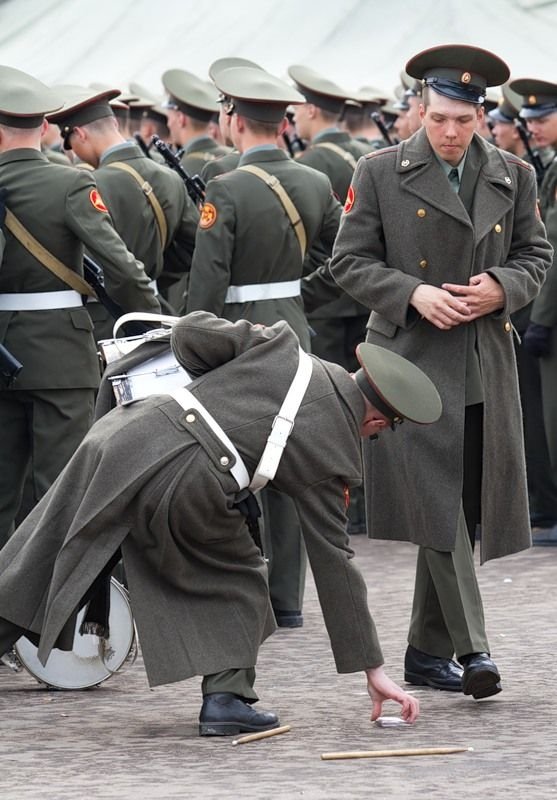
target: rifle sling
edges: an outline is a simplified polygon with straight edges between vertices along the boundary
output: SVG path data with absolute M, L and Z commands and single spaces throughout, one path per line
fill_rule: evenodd
M 150 204 L 154 214 L 162 250 L 164 250 L 166 245 L 168 232 L 166 219 L 162 208 L 158 200 L 150 183 L 141 176 L 132 166 L 125 162 L 113 162 L 106 166 L 117 168 L 126 172 L 137 182 L 140 188 Z
M 353 170 L 357 167 L 357 162 L 354 156 L 350 152 L 335 144 L 331 142 L 319 142 L 312 146 L 316 147 L 327 148 L 338 155 L 346 161 L 352 168 Z
M 41 264 L 74 290 L 80 294 L 90 297 L 96 297 L 94 290 L 82 277 L 65 265 L 39 242 L 33 236 L 10 210 L 6 208 L 6 227 L 25 249 L 33 255 Z
M 302 260 L 304 259 L 307 246 L 307 237 L 304 225 L 299 212 L 277 177 L 254 165 L 245 165 L 237 169 L 251 173 L 263 181 L 277 196 L 282 204 L 297 237 L 301 250 Z

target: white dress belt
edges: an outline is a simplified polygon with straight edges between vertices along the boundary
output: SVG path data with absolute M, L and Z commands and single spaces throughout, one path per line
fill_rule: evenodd
M 247 302 L 261 300 L 269 300 L 300 296 L 301 292 L 301 279 L 296 280 L 236 286 L 232 285 L 228 287 L 225 299 L 225 304 Z
M 79 307 L 83 307 L 82 297 L 77 291 L 71 290 L 63 291 L 38 292 L 24 293 L 12 293 L 0 294 L 0 311 L 21 311 L 44 310 L 58 309 Z
M 229 469 L 238 484 L 240 490 L 247 488 L 254 492 L 258 491 L 274 478 L 289 437 L 294 425 L 294 421 L 304 396 L 312 374 L 313 362 L 309 355 L 299 348 L 299 362 L 297 371 L 278 413 L 273 420 L 271 431 L 251 482 L 245 465 L 237 449 L 215 419 L 190 391 L 184 388 L 177 388 L 168 393 L 186 410 L 196 409 L 203 417 L 212 430 L 234 456 L 235 462 Z M 224 454 L 221 460 L 222 466 L 227 466 L 228 457 Z M 192 418 L 191 423 L 196 421 Z

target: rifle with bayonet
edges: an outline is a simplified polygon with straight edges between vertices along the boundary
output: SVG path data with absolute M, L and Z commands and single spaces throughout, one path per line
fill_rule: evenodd
M 168 166 L 175 170 L 183 180 L 189 195 L 196 205 L 201 206 L 204 202 L 206 185 L 199 175 L 189 176 L 185 170 L 180 160 L 175 153 L 173 153 L 169 146 L 160 139 L 157 135 L 153 135 L 152 139 L 152 143 L 163 157 Z
M 546 169 L 541 158 L 538 153 L 533 150 L 530 144 L 530 134 L 520 119 L 516 117 L 515 121 L 515 125 L 518 133 L 526 149 L 530 161 L 535 170 L 538 186 L 542 183 Z
M 382 136 L 386 143 L 390 146 L 397 144 L 391 137 L 388 129 L 380 113 L 376 111 L 372 112 L 370 116 L 377 126 L 380 131 Z

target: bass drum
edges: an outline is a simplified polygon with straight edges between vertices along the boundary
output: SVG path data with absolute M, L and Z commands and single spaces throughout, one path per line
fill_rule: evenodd
M 108 640 L 89 634 L 80 634 L 79 630 L 84 614 L 84 608 L 77 615 L 74 643 L 72 651 L 53 649 L 45 665 L 42 665 L 37 656 L 37 647 L 23 636 L 15 643 L 14 650 L 23 667 L 40 682 L 51 688 L 67 690 L 84 689 L 99 685 L 110 677 L 125 664 L 133 664 L 137 654 L 137 634 L 126 589 L 115 579 L 111 577 L 109 625 L 110 633 Z

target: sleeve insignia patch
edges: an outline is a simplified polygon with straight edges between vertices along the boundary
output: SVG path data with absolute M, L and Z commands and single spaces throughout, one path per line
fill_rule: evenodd
M 216 221 L 217 217 L 217 211 L 214 205 L 211 203 L 205 202 L 201 209 L 199 227 L 203 229 L 207 229 L 213 226 Z
M 353 186 L 351 185 L 348 190 L 346 199 L 344 207 L 344 212 L 349 213 L 354 205 L 355 197 Z
M 345 509 L 349 509 L 348 508 L 350 504 L 350 492 L 349 488 L 346 484 L 343 489 L 344 499 Z
M 108 212 L 108 209 L 101 198 L 100 194 L 96 188 L 91 189 L 89 197 L 92 204 L 95 209 L 101 212 Z

